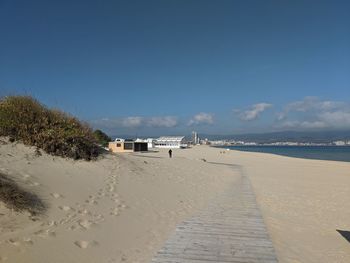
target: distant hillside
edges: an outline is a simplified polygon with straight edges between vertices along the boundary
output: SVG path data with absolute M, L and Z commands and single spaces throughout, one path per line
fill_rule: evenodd
M 308 132 L 290 131 L 276 132 L 257 134 L 250 134 L 228 135 L 212 135 L 200 134 L 200 138 L 207 138 L 211 140 L 217 140 L 222 139 L 227 140 L 231 140 L 250 141 L 259 143 L 284 142 L 288 141 L 291 142 L 302 142 L 325 143 L 330 142 L 338 140 L 350 140 L 350 129 L 345 131 L 328 131 Z
M 326 143 L 335 141 L 340 140 L 350 140 L 350 130 L 344 130 L 342 131 L 326 131 L 310 132 L 288 131 L 277 132 L 263 133 L 239 134 L 233 135 L 219 135 L 207 134 L 199 133 L 200 138 L 207 138 L 210 140 L 230 140 L 247 141 L 261 143 L 284 142 L 303 142 L 322 143 Z M 118 137 L 121 138 L 136 138 L 132 135 L 115 135 L 110 138 L 114 139 Z M 157 138 L 160 136 L 138 136 L 141 138 Z M 184 134 L 187 140 L 191 140 L 191 134 Z

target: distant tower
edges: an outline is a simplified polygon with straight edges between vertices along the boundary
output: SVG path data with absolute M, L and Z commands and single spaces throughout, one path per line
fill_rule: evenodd
M 192 132 L 192 143 L 195 145 L 199 143 L 199 140 L 197 132 L 193 131 Z

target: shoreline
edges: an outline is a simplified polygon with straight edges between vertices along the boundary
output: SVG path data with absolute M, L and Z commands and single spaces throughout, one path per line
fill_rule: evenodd
M 272 148 L 279 148 L 283 149 L 283 148 L 287 149 L 296 148 L 296 149 L 301 148 L 307 149 L 308 147 L 312 147 L 317 148 L 321 147 L 328 148 L 326 147 L 335 148 L 345 148 L 350 150 L 350 149 L 350 146 L 227 146 L 229 147 L 223 146 L 212 146 L 210 147 L 221 149 L 225 149 L 225 150 L 229 149 L 231 151 L 247 152 L 254 153 L 259 153 L 270 154 L 279 156 L 286 157 L 301 159 L 313 160 L 328 161 L 342 162 L 349 163 L 350 159 L 348 160 L 334 159 L 336 158 L 330 159 L 319 157 L 298 156 L 286 153 L 278 153 L 259 151 L 242 150 L 236 149 L 240 147 L 247 149 L 249 149 L 249 147 L 256 148 L 265 148 L 263 147 Z M 349 152 L 348 154 L 350 155 L 350 151 Z M 227 148 L 230 147 L 232 148 Z

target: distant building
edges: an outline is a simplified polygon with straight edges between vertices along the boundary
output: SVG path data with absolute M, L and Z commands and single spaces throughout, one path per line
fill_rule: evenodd
M 209 142 L 208 138 L 204 138 L 206 139 L 200 139 L 199 143 L 202 145 L 210 145 L 210 140 Z
M 169 136 L 165 137 L 165 136 L 163 137 L 158 137 L 160 138 L 156 139 L 155 144 L 154 143 L 155 148 L 186 148 L 187 146 L 185 139 L 185 136 Z
M 148 148 L 155 148 L 155 144 L 156 140 L 152 138 L 147 138 Z
M 339 146 L 345 146 L 347 143 L 344 141 L 334 141 L 334 143 L 333 141 L 334 145 Z
M 118 138 L 113 142 L 109 142 L 109 146 L 108 147 L 109 151 L 116 153 L 121 152 L 135 152 L 148 151 L 148 146 L 147 142 L 142 142 L 130 140 L 126 140 Z
M 192 144 L 195 145 L 199 144 L 200 142 L 200 140 L 197 132 L 196 131 L 192 131 Z
M 155 146 L 155 142 L 156 140 L 152 138 L 142 139 L 138 138 L 134 141 L 137 142 L 144 142 L 148 144 L 148 149 L 156 147 Z

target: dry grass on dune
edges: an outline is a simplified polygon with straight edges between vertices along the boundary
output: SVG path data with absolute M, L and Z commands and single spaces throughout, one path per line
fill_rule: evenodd
M 0 136 L 5 136 L 9 137 L 11 141 L 20 141 L 27 145 L 37 146 L 49 154 L 77 159 L 91 160 L 97 157 L 99 153 L 96 137 L 89 126 L 76 118 L 61 111 L 48 108 L 30 96 L 9 96 L 0 99 Z
M 38 215 L 44 213 L 47 207 L 45 203 L 34 193 L 27 191 L 21 187 L 13 180 L 4 174 L 0 173 L 0 201 L 4 202 L 6 206 L 10 209 L 21 212 L 24 211 L 28 211 L 32 215 Z

